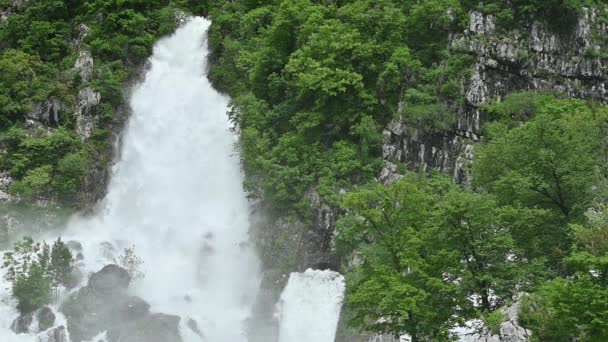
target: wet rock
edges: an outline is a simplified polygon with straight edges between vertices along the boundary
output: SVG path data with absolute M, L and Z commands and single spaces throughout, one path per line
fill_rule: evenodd
M 51 329 L 46 332 L 46 334 L 48 337 L 47 342 L 70 342 L 67 336 L 66 328 L 63 325 L 58 327 Z
M 187 324 L 188 328 L 192 330 L 195 333 L 202 338 L 204 337 L 197 323 L 194 319 L 190 318 L 189 320 L 188 318 Z
M 146 316 L 149 312 L 150 305 L 142 299 L 134 296 L 127 299 L 125 302 L 118 306 L 120 309 L 120 316 L 128 320 L 133 320 L 141 318 Z
M 44 307 L 36 312 L 36 317 L 38 321 L 38 327 L 40 331 L 44 331 L 52 327 L 55 323 L 55 319 L 56 319 L 55 315 L 52 310 L 48 307 Z
M 83 248 L 82 244 L 80 242 L 73 240 L 69 240 L 71 241 L 66 242 L 66 246 L 73 252 L 82 252 Z
M 17 334 L 27 333 L 29 332 L 29 328 L 32 323 L 33 319 L 33 314 L 24 314 L 26 315 L 21 315 L 14 320 L 11 325 L 11 330 Z
M 106 259 L 110 260 L 114 259 L 117 254 L 117 251 L 115 247 L 112 243 L 105 241 L 100 244 L 100 248 L 101 254 Z
M 179 332 L 179 327 L 180 317 L 158 313 L 148 315 L 141 319 L 127 323 L 119 328 L 108 332 L 108 338 L 109 342 L 182 342 Z
M 131 278 L 127 270 L 117 265 L 112 264 L 106 266 L 98 272 L 91 275 L 89 279 L 88 286 L 94 291 L 106 294 L 110 294 L 115 292 L 119 292 L 126 289 L 129 285 Z
M 89 341 L 103 332 L 107 331 L 107 342 L 181 342 L 179 335 L 179 317 L 149 312 L 150 306 L 145 300 L 128 294 L 127 290 L 131 279 L 127 271 L 116 265 L 107 265 L 100 271 L 91 275 L 87 285 L 70 296 L 61 306 L 60 311 L 66 316 L 71 342 Z

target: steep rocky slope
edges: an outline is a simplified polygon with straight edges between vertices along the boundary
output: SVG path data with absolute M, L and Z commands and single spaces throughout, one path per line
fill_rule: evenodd
M 452 130 L 429 133 L 408 125 L 403 120 L 393 122 L 385 128 L 383 154 L 386 164 L 380 178 L 384 181 L 392 179 L 397 171 L 397 165 L 402 164 L 411 169 L 421 165 L 425 168 L 436 168 L 446 171 L 459 181 L 465 181 L 467 177 L 466 167 L 473 155 L 473 143 L 479 140 L 484 121 L 484 112 L 479 106 L 502 98 L 506 95 L 516 91 L 539 90 L 552 91 L 568 97 L 608 101 L 608 67 L 606 56 L 599 54 L 606 45 L 604 39 L 608 33 L 608 26 L 604 19 L 608 14 L 599 10 L 585 8 L 576 25 L 563 32 L 555 32 L 539 21 L 525 24 L 517 29 L 505 31 L 497 27 L 495 17 L 475 12 L 470 13 L 469 28 L 464 32 L 451 35 L 450 46 L 452 51 L 466 52 L 476 57 L 472 78 L 464 80 L 465 104 L 459 110 L 457 125 Z

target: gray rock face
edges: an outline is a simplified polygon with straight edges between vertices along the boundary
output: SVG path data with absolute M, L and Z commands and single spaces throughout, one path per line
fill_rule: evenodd
M 83 140 L 89 138 L 93 133 L 97 119 L 96 112 L 97 108 L 101 102 L 101 95 L 90 87 L 86 87 L 79 91 L 76 106 L 76 131 Z
M 61 102 L 56 99 L 52 98 L 42 102 L 32 104 L 32 109 L 26 116 L 26 123 L 31 127 L 36 127 L 40 126 L 47 127 L 55 127 L 59 124 L 60 114 L 61 113 L 66 110 L 66 106 Z
M 596 9 L 584 9 L 576 25 L 567 33 L 555 33 L 539 22 L 520 23 L 518 28 L 505 32 L 498 30 L 495 17 L 475 12 L 470 13 L 469 25 L 465 32 L 454 34 L 450 37 L 450 50 L 474 55 L 476 59 L 473 74 L 464 84 L 465 103 L 458 110 L 458 121 L 451 130 L 436 132 L 426 132 L 408 125 L 400 119 L 385 127 L 383 153 L 385 161 L 397 165 L 401 164 L 409 168 L 435 168 L 448 172 L 458 181 L 465 182 L 468 178 L 466 167 L 473 157 L 472 143 L 478 140 L 484 121 L 483 114 L 476 105 L 502 99 L 506 95 L 514 91 L 543 90 L 554 91 L 569 97 L 608 101 L 608 63 L 598 55 L 604 47 L 599 46 L 595 37 L 607 36 L 608 26 L 600 20 Z M 395 168 L 388 163 L 379 178 L 384 182 L 389 182 L 399 175 L 390 169 Z
M 10 2 L 9 0 L 9 5 L 5 8 L 0 9 L 0 23 L 4 22 L 12 13 L 25 3 L 29 2 L 29 0 L 11 0 Z
M 500 326 L 499 335 L 494 335 L 487 331 L 483 333 L 480 337 L 476 338 L 474 342 L 528 342 L 532 333 L 528 330 L 520 326 L 518 322 L 520 305 L 520 301 L 516 301 L 514 304 L 506 308 L 501 309 L 506 315 L 506 319 Z
M 131 278 L 127 270 L 116 265 L 111 264 L 106 266 L 98 272 L 91 275 L 89 279 L 88 286 L 94 291 L 105 294 L 110 294 L 126 290 L 128 288 Z
M 36 312 L 36 317 L 38 321 L 38 327 L 40 331 L 44 331 L 52 327 L 55 323 L 55 319 L 56 319 L 55 315 L 52 310 L 48 307 L 45 307 Z
M 130 282 L 130 276 L 126 270 L 116 265 L 108 265 L 90 277 L 87 285 L 79 290 L 65 301 L 60 310 L 66 317 L 68 330 L 70 334 L 71 342 L 87 341 L 102 332 L 107 331 L 109 342 L 182 342 L 179 333 L 179 317 L 160 314 L 153 314 L 149 311 L 150 305 L 142 299 L 128 294 L 127 289 Z
M 472 158 L 472 141 L 478 140 L 477 135 L 470 133 L 471 139 L 467 139 L 453 131 L 425 132 L 413 127 L 408 126 L 402 119 L 393 122 L 386 127 L 384 131 L 383 157 L 385 165 L 378 179 L 385 184 L 394 181 L 400 177 L 397 165 L 403 165 L 407 168 L 414 169 L 420 166 L 424 169 L 431 168 L 437 168 L 445 171 L 453 176 L 457 181 L 464 182 L 468 177 L 466 166 Z
M 0 172 L 0 203 L 3 203 L 9 201 L 12 197 L 8 194 L 8 190 L 13 181 L 12 177 L 6 172 Z
M 94 60 L 89 50 L 81 50 L 77 59 L 75 63 L 74 69 L 80 74 L 83 82 L 85 82 L 89 80 L 92 73 L 93 72 Z

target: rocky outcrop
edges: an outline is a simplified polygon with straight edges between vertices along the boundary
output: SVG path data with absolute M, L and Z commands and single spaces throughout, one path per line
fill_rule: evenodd
M 46 332 L 46 336 L 47 336 L 46 342 L 70 342 L 70 341 L 67 336 L 66 329 L 64 326 L 58 326 L 58 327 L 51 329 Z
M 93 133 L 95 127 L 98 120 L 97 115 L 97 109 L 101 101 L 101 94 L 90 87 L 85 87 L 79 91 L 75 110 L 76 124 L 76 133 L 84 140 L 90 138 Z
M 50 128 L 58 126 L 60 118 L 60 113 L 66 112 L 67 106 L 56 98 L 51 98 L 42 102 L 32 104 L 32 109 L 26 116 L 26 127 L 31 128 Z
M 484 121 L 484 116 L 478 105 L 501 99 L 510 92 L 537 90 L 557 92 L 568 97 L 608 101 L 608 56 L 600 54 L 605 48 L 604 37 L 608 36 L 608 26 L 602 18 L 608 16 L 607 12 L 594 9 L 583 9 L 582 14 L 573 27 L 558 33 L 550 29 L 543 22 L 518 23 L 518 28 L 506 31 L 499 28 L 493 16 L 475 12 L 470 13 L 469 27 L 463 32 L 451 34 L 449 46 L 452 52 L 469 54 L 475 57 L 472 76 L 463 82 L 464 104 L 458 108 L 458 120 L 451 130 L 429 132 L 407 124 L 404 120 L 397 120 L 388 125 L 384 132 L 383 156 L 386 162 L 380 177 L 380 181 L 389 182 L 397 177 L 400 164 L 410 169 L 429 168 L 444 170 L 460 182 L 467 181 L 466 166 L 473 157 L 473 143 L 479 140 Z
M 28 314 L 23 314 L 18 317 L 12 322 L 10 329 L 17 334 L 27 333 L 30 331 L 30 327 L 33 321 L 34 316 L 33 312 Z
M 309 268 L 318 269 L 332 269 L 336 271 L 339 267 L 334 247 L 335 225 L 340 211 L 322 202 L 320 196 L 313 186 L 304 195 L 304 199 L 310 208 L 308 220 L 296 215 L 280 215 L 262 201 L 258 202 L 252 215 L 252 237 L 255 242 L 264 266 L 264 272 L 261 286 L 256 299 L 253 316 L 250 323 L 249 339 L 253 342 L 266 342 L 276 340 L 278 332 L 278 323 L 274 314 L 276 304 L 280 294 L 288 280 L 290 272 L 297 271 L 302 272 Z
M 446 172 L 458 181 L 465 182 L 468 177 L 467 165 L 472 158 L 472 142 L 479 138 L 472 133 L 472 139 L 466 138 L 451 131 L 445 131 L 427 132 L 409 125 L 402 119 L 390 123 L 383 132 L 384 140 L 382 153 L 385 164 L 378 178 L 384 184 L 392 182 L 400 177 L 399 165 L 409 169 L 415 169 L 419 167 L 425 170 L 429 168 L 440 169 Z
M 10 15 L 16 11 L 25 3 L 29 1 L 30 0 L 9 0 L 7 6 L 3 8 L 0 8 L 0 23 L 4 22 Z
M 107 331 L 108 342 L 182 342 L 179 333 L 179 317 L 149 312 L 150 305 L 141 298 L 129 295 L 127 291 L 131 279 L 128 271 L 116 265 L 108 265 L 90 277 L 87 285 L 69 297 L 61 306 L 60 311 L 66 316 L 67 326 L 72 342 L 78 342 L 90 340 L 100 333 Z
M 37 311 L 36 314 L 36 319 L 37 317 L 39 331 L 44 331 L 54 326 L 56 317 L 54 313 L 51 308 L 47 307 L 43 307 L 43 308 Z
M 500 309 L 504 313 L 506 318 L 500 325 L 498 335 L 492 333 L 486 330 L 484 332 L 481 336 L 474 339 L 473 342 L 528 342 L 532 334 L 532 332 L 519 325 L 519 316 L 520 302 L 517 301 L 508 307 Z

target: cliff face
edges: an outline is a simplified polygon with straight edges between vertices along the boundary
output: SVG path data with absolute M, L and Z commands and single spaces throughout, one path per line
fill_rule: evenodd
M 568 97 L 608 101 L 608 55 L 600 53 L 606 45 L 604 40 L 608 35 L 608 26 L 605 19 L 608 13 L 593 9 L 584 9 L 577 23 L 568 28 L 562 28 L 562 32 L 556 32 L 540 22 L 532 22 L 511 30 L 499 29 L 495 17 L 475 12 L 470 13 L 469 29 L 450 37 L 450 50 L 467 53 L 475 57 L 474 73 L 463 85 L 465 104 L 459 108 L 457 122 L 453 130 L 429 133 L 410 126 L 402 120 L 389 124 L 384 131 L 383 155 L 386 165 L 380 177 L 381 181 L 389 181 L 397 176 L 398 163 L 410 168 L 435 168 L 445 171 L 461 182 L 468 180 L 466 167 L 473 156 L 473 143 L 479 140 L 484 120 L 483 113 L 477 106 L 501 99 L 507 94 L 518 91 L 537 90 L 553 91 Z

